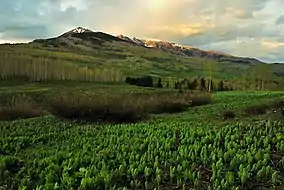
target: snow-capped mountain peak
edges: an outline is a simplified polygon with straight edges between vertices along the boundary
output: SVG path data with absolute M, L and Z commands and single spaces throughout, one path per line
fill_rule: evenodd
M 137 43 L 135 44 L 151 48 L 163 48 L 163 47 L 167 48 L 184 49 L 190 49 L 194 48 L 192 46 L 188 46 L 180 45 L 175 43 L 163 41 L 158 39 L 153 39 L 147 38 L 143 39 L 139 39 L 135 37 L 131 38 L 121 34 L 116 37 L 126 40 L 128 40 L 126 41 Z
M 63 34 L 63 36 L 75 34 L 77 34 L 90 33 L 94 31 L 81 27 L 77 27 Z
M 83 33 L 87 31 L 87 30 L 81 27 L 78 27 L 76 28 L 71 32 L 76 33 Z

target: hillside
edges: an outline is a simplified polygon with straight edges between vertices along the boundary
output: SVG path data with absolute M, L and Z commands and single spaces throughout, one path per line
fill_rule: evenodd
M 48 63 L 56 64 L 60 63 L 69 68 L 71 64 L 73 69 L 82 68 L 90 71 L 100 69 L 99 73 L 107 70 L 112 73 L 115 72 L 119 78 L 126 76 L 148 75 L 149 74 L 155 77 L 170 78 L 184 78 L 189 77 L 204 76 L 204 62 L 216 65 L 215 71 L 217 78 L 224 79 L 236 78 L 251 70 L 254 66 L 263 63 L 255 59 L 237 57 L 218 52 L 201 50 L 191 47 L 182 46 L 167 42 L 147 41 L 136 38 L 132 39 L 122 36 L 114 36 L 101 32 L 94 32 L 90 30 L 79 27 L 63 34 L 57 37 L 46 39 L 37 39 L 27 44 L 6 44 L 0 45 L 0 55 L 3 64 L 8 61 L 15 63 L 32 60 L 44 59 Z M 284 64 L 272 64 L 268 66 L 278 80 L 284 73 Z
M 147 40 L 134 38 L 132 39 L 126 36 L 120 35 L 116 36 L 131 43 L 136 43 L 136 44 L 141 46 L 159 49 L 174 54 L 182 56 L 190 57 L 203 58 L 212 60 L 220 62 L 228 62 L 246 64 L 255 64 L 264 63 L 254 58 L 238 57 L 221 52 L 206 50 L 201 50 L 197 48 L 190 46 L 185 46 L 174 43 L 162 41 Z

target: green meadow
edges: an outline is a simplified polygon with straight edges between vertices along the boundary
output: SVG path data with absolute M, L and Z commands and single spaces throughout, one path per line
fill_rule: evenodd
M 202 190 L 283 189 L 284 173 L 284 84 L 283 76 L 275 73 L 284 67 L 277 65 L 260 66 L 232 63 L 227 63 L 190 57 L 178 56 L 167 52 L 112 42 L 91 45 L 86 41 L 76 44 L 65 39 L 55 39 L 50 43 L 37 41 L 29 44 L 7 45 L 0 45 L 0 190 L 21 189 L 48 189 L 78 189 L 82 190 L 105 189 L 121 190 L 132 189 L 163 189 Z M 126 84 L 126 77 L 150 76 L 151 87 Z M 140 84 L 143 79 L 127 78 Z M 57 45 L 66 42 L 69 47 Z

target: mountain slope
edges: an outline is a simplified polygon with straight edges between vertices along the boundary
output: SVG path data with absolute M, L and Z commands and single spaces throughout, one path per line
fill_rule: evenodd
M 30 43 L 40 43 L 50 47 L 62 47 L 71 48 L 77 45 L 83 45 L 88 46 L 101 45 L 105 42 L 111 42 L 115 41 L 120 42 L 128 42 L 122 39 L 102 32 L 94 32 L 88 29 L 85 29 L 81 27 L 78 27 L 57 37 L 53 38 L 45 39 L 37 39 Z
M 163 41 L 147 40 L 143 40 L 135 38 L 132 39 L 126 36 L 120 35 L 116 37 L 118 37 L 127 41 L 136 43 L 139 45 L 147 47 L 156 48 L 172 53 L 178 55 L 192 57 L 202 58 L 214 60 L 220 62 L 230 62 L 246 64 L 255 64 L 264 63 L 254 58 L 238 57 L 223 53 L 224 52 L 209 51 L 201 50 L 193 47 L 187 46 L 177 45 L 179 44 L 168 42 Z
M 0 45 L 0 57 L 7 54 L 21 58 L 22 56 L 32 58 L 42 58 L 51 62 L 53 61 L 77 65 L 81 67 L 87 67 L 91 69 L 110 69 L 119 70 L 125 76 L 133 76 L 150 74 L 157 77 L 173 77 L 182 78 L 194 76 L 201 76 L 205 75 L 204 68 L 204 62 L 213 63 L 217 66 L 215 74 L 218 78 L 224 79 L 242 76 L 246 72 L 252 69 L 258 61 L 250 58 L 240 58 L 218 52 L 206 51 L 200 50 L 192 47 L 182 46 L 168 42 L 159 42 L 152 40 L 143 40 L 136 38 L 131 39 L 127 37 L 121 36 L 116 37 L 102 32 L 94 32 L 90 30 L 78 27 L 57 37 L 46 39 L 37 39 L 27 44 L 13 45 Z M 284 64 L 273 64 L 269 66 L 273 72 L 278 72 L 278 77 L 284 72 Z
M 32 42 L 38 43 L 42 43 L 48 46 L 52 47 L 57 47 L 76 48 L 77 45 L 82 45 L 92 47 L 95 45 L 101 45 L 106 42 L 117 42 L 122 43 L 125 45 L 135 45 L 140 46 L 145 48 L 149 48 L 158 49 L 171 54 L 180 56 L 189 57 L 199 58 L 212 60 L 220 62 L 227 62 L 243 64 L 257 64 L 262 62 L 256 59 L 243 57 L 238 57 L 227 54 L 221 52 L 201 50 L 193 47 L 188 46 L 184 46 L 169 42 L 162 41 L 148 40 L 140 39 L 136 38 L 130 39 L 132 38 L 122 35 L 114 36 L 101 32 L 94 32 L 90 30 L 80 27 L 78 27 L 69 31 L 58 37 L 44 40 L 36 40 Z

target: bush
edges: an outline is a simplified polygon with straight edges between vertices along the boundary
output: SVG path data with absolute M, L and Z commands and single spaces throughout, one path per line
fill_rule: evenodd
M 153 104 L 153 108 L 151 109 L 150 107 L 150 113 L 156 114 L 171 113 L 177 113 L 182 112 L 188 109 L 189 105 L 188 103 L 182 102 L 162 102 L 162 101 L 155 104 Z
M 209 94 L 197 94 L 170 92 L 168 91 L 158 92 L 119 94 L 114 94 L 100 93 L 94 94 L 90 92 L 85 92 L 81 90 L 75 91 L 61 91 L 61 90 L 45 96 L 39 93 L 36 97 L 21 95 L 12 97 L 7 97 L 0 110 L 0 120 L 11 120 L 35 117 L 43 115 L 43 111 L 39 107 L 39 105 L 50 113 L 56 116 L 67 119 L 91 122 L 125 123 L 141 121 L 147 118 L 151 114 L 176 113 L 185 111 L 190 107 L 204 105 L 212 102 L 211 95 Z
M 202 105 L 211 102 L 211 96 L 206 95 L 206 97 L 199 95 L 198 98 L 190 94 L 178 94 L 174 93 L 154 94 L 128 94 L 123 96 L 115 95 L 98 95 L 79 93 L 70 94 L 60 93 L 48 101 L 50 109 L 48 110 L 55 115 L 63 118 L 75 120 L 96 121 L 116 123 L 135 122 L 145 119 L 150 114 L 175 113 L 184 111 L 191 106 Z
M 44 113 L 41 111 L 36 109 L 30 108 L 11 107 L 10 107 L 4 107 L 0 108 L 0 120 L 5 121 L 9 121 L 13 120 L 29 118 L 38 117 L 42 115 Z
M 6 101 L 0 108 L 0 120 L 5 121 L 9 121 L 13 120 L 29 118 L 38 117 L 43 115 L 43 111 L 28 97 L 24 95 L 15 95 L 17 96 L 13 96 L 6 100 Z
M 284 108 L 284 100 L 279 100 L 272 102 L 270 106 L 271 108 L 275 109 L 276 107 L 276 109 L 280 108 Z
M 222 111 L 222 115 L 221 113 L 223 119 L 226 119 L 224 120 L 229 119 L 234 119 L 236 116 L 235 112 L 231 110 L 227 110 L 223 112 Z
M 93 95 L 82 94 L 80 97 L 79 94 L 60 94 L 60 95 L 50 100 L 49 101 L 49 111 L 53 114 L 60 117 L 68 119 L 77 120 L 81 120 L 95 122 L 125 123 L 138 121 L 144 119 L 146 116 L 141 109 L 139 110 L 137 106 L 128 100 L 127 101 L 122 97 L 109 97 L 105 96 L 97 97 Z
M 193 94 L 186 93 L 180 94 L 182 93 L 173 93 L 171 94 L 164 94 L 163 96 L 151 97 L 148 101 L 148 105 L 145 107 L 147 107 L 151 110 L 150 112 L 155 114 L 168 113 L 175 113 L 182 112 L 186 110 L 190 107 L 197 106 L 205 105 L 210 103 L 212 102 L 212 98 L 210 94 L 193 95 Z
M 279 116 L 284 118 L 284 100 L 278 100 L 276 101 L 275 101 L 270 104 L 270 108 L 276 113 L 278 113 L 281 115 Z
M 112 123 L 132 123 L 140 121 L 147 118 L 147 114 L 141 110 L 133 108 L 128 105 L 129 106 L 123 107 L 119 106 L 115 106 L 111 107 L 109 112 L 106 113 L 104 120 L 105 121 Z
M 264 104 L 260 105 L 256 105 L 248 107 L 244 110 L 245 114 L 248 115 L 260 115 L 265 114 L 267 110 L 269 107 L 268 105 Z
M 212 100 L 212 95 L 208 94 L 204 94 L 204 95 L 195 96 L 191 97 L 190 102 L 189 102 L 191 107 L 195 106 L 199 106 L 206 105 L 212 103 L 213 99 Z

